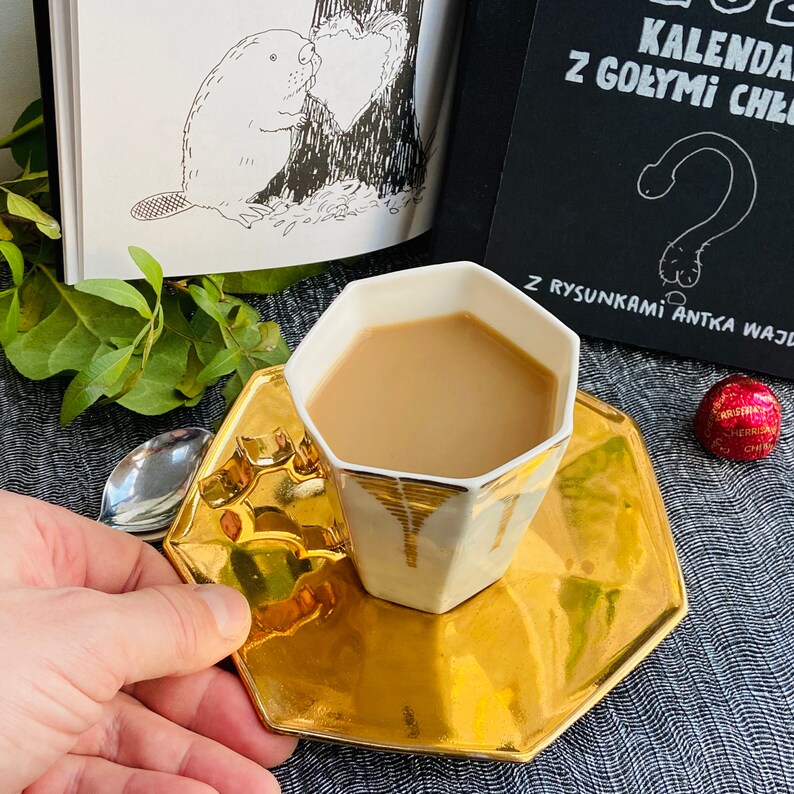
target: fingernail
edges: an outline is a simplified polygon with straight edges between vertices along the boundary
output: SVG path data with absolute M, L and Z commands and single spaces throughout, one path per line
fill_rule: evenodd
M 196 593 L 209 607 L 212 612 L 220 634 L 230 640 L 238 640 L 243 636 L 247 635 L 250 624 L 250 608 L 244 596 L 234 589 L 221 585 L 201 585 L 194 588 Z

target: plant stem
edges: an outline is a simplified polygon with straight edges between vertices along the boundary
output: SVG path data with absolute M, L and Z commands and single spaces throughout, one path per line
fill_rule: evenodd
M 41 115 L 11 133 L 0 140 L 0 149 L 9 148 L 18 140 L 30 132 L 43 126 L 43 115 Z
M 27 219 L 18 216 L 0 212 L 0 220 L 6 223 L 10 222 L 12 223 L 26 226 L 35 227 L 36 223 Z
M 176 291 L 184 293 L 189 295 L 190 293 L 189 289 L 183 282 L 166 279 L 163 283 Z
M 195 344 L 201 343 L 206 344 L 210 341 L 209 340 L 193 336 L 189 336 L 181 332 L 167 322 L 165 322 L 164 327 L 171 332 L 179 337 L 188 341 Z

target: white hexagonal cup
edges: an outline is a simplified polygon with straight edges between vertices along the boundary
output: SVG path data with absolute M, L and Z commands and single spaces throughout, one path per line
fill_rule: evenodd
M 353 282 L 342 291 L 299 346 L 286 366 L 285 375 L 298 413 L 321 454 L 338 492 L 350 536 L 347 550 L 367 591 L 374 596 L 429 612 L 444 613 L 498 580 L 506 572 L 520 541 L 548 489 L 572 433 L 577 383 L 579 341 L 577 335 L 525 294 L 491 272 L 472 263 L 460 262 L 418 268 Z M 459 479 L 389 470 L 345 462 L 329 447 L 305 406 L 322 380 L 362 329 L 458 313 L 470 312 L 536 359 L 557 377 L 557 389 L 553 432 L 544 442 L 483 476 Z

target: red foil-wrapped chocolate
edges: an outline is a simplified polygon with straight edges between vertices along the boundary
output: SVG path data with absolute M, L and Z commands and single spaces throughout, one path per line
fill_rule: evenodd
M 720 457 L 735 460 L 757 460 L 770 454 L 779 440 L 781 421 L 780 403 L 772 390 L 760 381 L 744 375 L 734 375 L 717 382 L 703 397 L 694 419 L 695 434 L 706 450 Z

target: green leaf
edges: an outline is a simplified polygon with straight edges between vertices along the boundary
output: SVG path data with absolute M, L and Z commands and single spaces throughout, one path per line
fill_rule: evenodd
M 163 309 L 164 321 L 166 328 L 183 337 L 189 340 L 194 340 L 195 336 L 194 332 L 184 315 L 180 303 L 180 297 L 172 294 L 167 291 L 161 295 L 161 304 Z M 192 302 L 188 298 L 187 302 L 192 306 Z
M 233 296 L 227 296 L 226 301 L 232 304 L 237 310 L 236 324 L 238 328 L 254 327 L 260 322 L 260 316 L 258 310 L 249 304 L 242 300 Z
M 54 266 L 57 260 L 56 253 L 56 243 L 52 240 L 48 238 L 40 238 L 40 245 L 38 251 L 32 255 L 28 252 L 28 260 L 33 264 L 47 265 Z
M 206 367 L 210 363 L 218 351 L 226 348 L 226 344 L 217 322 L 199 308 L 194 314 L 190 324 L 194 335 L 196 350 L 200 359 Z
M 16 163 L 23 168 L 30 168 L 35 171 L 42 171 L 47 169 L 47 151 L 45 131 L 43 126 L 42 103 L 41 99 L 37 99 L 23 111 L 13 128 L 14 132 L 21 131 L 26 127 L 30 128 L 12 144 L 11 153 Z
M 148 363 L 152 348 L 160 338 L 164 328 L 164 315 L 162 307 L 159 302 L 156 307 L 157 317 L 149 326 L 146 342 L 143 349 L 143 360 L 142 365 L 145 370 Z
M 160 415 L 184 405 L 186 397 L 177 391 L 177 386 L 183 377 L 187 363 L 190 342 L 177 334 L 166 329 L 152 349 L 148 363 L 139 381 L 130 392 L 118 400 L 119 404 L 129 410 L 148 416 Z
M 255 326 L 247 326 L 242 328 L 234 329 L 230 331 L 232 338 L 237 344 L 246 354 L 250 354 L 253 349 L 259 342 L 260 338 L 258 330 Z
M 142 327 L 136 337 L 131 342 L 136 349 L 136 353 L 142 353 L 143 347 L 144 349 L 149 342 L 149 338 L 152 328 L 150 323 L 148 323 Z M 117 337 L 112 337 L 109 341 L 115 346 L 117 347 L 126 346 L 117 344 Z
M 155 331 L 157 338 L 159 338 L 159 336 L 162 332 L 165 326 L 165 321 L 164 310 L 161 301 L 158 301 L 156 306 Z
M 8 346 L 16 338 L 20 322 L 20 304 L 18 290 L 14 290 L 11 301 L 5 321 L 2 341 L 4 346 Z
M 272 349 L 264 351 L 256 351 L 250 354 L 254 360 L 263 367 L 267 367 L 285 363 L 289 359 L 291 352 L 285 340 L 279 333 L 279 338 L 276 344 Z
M 145 371 L 142 366 L 138 366 L 126 379 L 120 391 L 112 396 L 113 401 L 119 401 L 134 389 L 141 381 Z
M 49 268 L 39 267 L 27 278 L 23 304 L 36 302 L 39 321 L 25 333 L 20 333 L 6 351 L 9 362 L 24 376 L 34 380 L 39 380 L 67 372 L 78 372 L 86 368 L 93 359 L 111 349 L 111 338 L 135 338 L 141 327 L 141 318 L 133 311 L 123 307 L 118 307 L 100 298 L 79 292 L 58 282 Z
M 224 296 L 222 288 L 223 276 L 218 276 L 212 277 L 204 276 L 200 278 L 201 285 L 208 295 L 211 300 L 216 303 L 222 300 Z
M 21 311 L 20 315 L 19 332 L 26 333 L 36 326 L 40 319 L 44 309 L 45 297 L 42 293 L 36 290 L 35 285 L 30 280 L 21 288 Z
M 56 240 L 61 238 L 61 232 L 59 223 L 55 219 L 48 216 L 51 219 L 45 223 L 37 223 L 36 226 L 40 232 L 50 239 Z
M 44 179 L 49 180 L 49 175 L 47 169 L 39 170 L 33 170 L 29 163 L 24 169 L 23 174 L 17 178 L 16 182 L 21 183 L 29 181 Z
M 203 384 L 208 384 L 220 378 L 233 372 L 242 358 L 242 354 L 239 348 L 219 350 L 210 363 L 200 372 L 196 378 L 197 382 Z
M 224 283 L 226 278 L 226 274 L 215 274 L 217 275 L 208 276 L 204 277 L 206 278 L 212 281 L 212 282 L 221 293 L 224 293 Z
M 258 312 L 251 307 L 241 303 L 233 306 L 226 319 L 232 330 L 245 328 L 253 325 L 257 323 L 259 319 Z M 252 311 L 246 311 L 245 306 Z
M 9 228 L 0 217 L 0 241 L 9 241 L 13 240 L 14 236 L 13 232 Z
M 263 322 L 258 325 L 258 329 L 260 336 L 259 342 L 253 350 L 257 352 L 271 352 L 275 350 L 282 338 L 278 324 L 271 322 Z
M 228 379 L 222 388 L 221 393 L 224 398 L 226 409 L 229 409 L 240 393 L 257 369 L 252 363 L 245 359 L 241 359 L 232 378 Z
M 202 384 L 197 381 L 198 376 L 203 370 L 203 364 L 194 346 L 192 344 L 189 350 L 183 378 L 176 386 L 177 390 L 188 399 L 191 400 L 204 393 L 206 389 L 206 384 Z
M 102 406 L 112 404 L 117 402 L 132 390 L 140 380 L 143 374 L 143 370 L 142 357 L 135 351 L 124 371 L 116 382 L 111 386 L 104 390 L 104 399 L 100 400 L 98 405 Z
M 328 263 L 316 263 L 298 266 L 225 274 L 223 284 L 225 292 L 233 294 L 273 294 L 281 291 L 304 279 L 323 273 L 328 269 Z
M 18 287 L 21 286 L 24 276 L 24 260 L 23 255 L 18 246 L 11 242 L 3 241 L 0 244 L 0 252 L 5 258 L 8 263 L 11 270 L 14 284 Z
M 157 298 L 162 294 L 163 280 L 163 273 L 161 265 L 146 250 L 131 245 L 128 250 L 134 262 L 142 272 L 147 281 L 153 289 Z
M 146 299 L 140 291 L 127 282 L 117 279 L 94 279 L 84 281 L 76 285 L 75 289 L 80 292 L 97 296 L 117 305 L 133 309 L 144 319 L 152 319 L 152 312 Z
M 192 284 L 189 288 L 190 293 L 199 308 L 201 309 L 214 320 L 221 325 L 225 325 L 226 319 L 223 313 L 215 302 L 211 298 L 205 290 L 197 285 Z
M 2 187 L 6 188 L 14 194 L 29 198 L 33 196 L 40 197 L 42 203 L 49 202 L 49 193 L 50 185 L 48 176 L 46 174 L 35 174 L 31 173 L 20 177 L 14 180 L 7 181 L 2 183 Z M 2 204 L 7 210 L 7 204 L 6 193 L 2 198 Z
M 227 381 L 221 389 L 221 393 L 224 399 L 227 411 L 232 405 L 241 392 L 244 385 L 243 381 L 240 375 L 235 372 L 235 375 Z
M 60 227 L 57 221 L 29 199 L 12 192 L 6 188 L 1 188 L 7 193 L 7 205 L 9 213 L 34 222 L 39 230 L 49 238 L 60 239 Z
M 60 416 L 61 424 L 66 425 L 99 399 L 105 391 L 119 381 L 132 356 L 135 349 L 131 346 L 118 350 L 114 350 L 99 356 L 94 360 L 71 381 L 65 393 Z
M 35 171 L 26 167 L 22 174 L 12 179 L 1 181 L 0 185 L 9 188 L 15 186 L 22 186 L 30 182 L 44 181 L 45 183 L 49 183 L 49 173 L 45 170 L 39 171 Z M 19 192 L 15 190 L 11 192 Z
M 238 364 L 236 368 L 236 372 L 240 377 L 243 383 L 246 384 L 258 369 L 256 365 L 247 359 L 243 358 Z
M 245 327 L 248 323 L 245 314 L 241 315 L 240 306 L 238 305 L 232 307 L 225 319 L 232 329 Z

